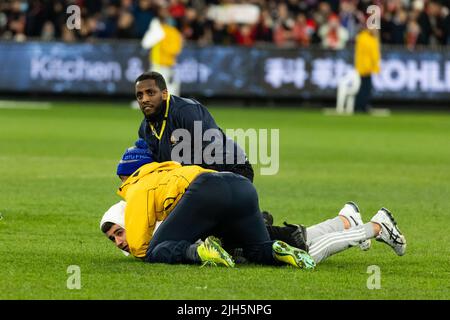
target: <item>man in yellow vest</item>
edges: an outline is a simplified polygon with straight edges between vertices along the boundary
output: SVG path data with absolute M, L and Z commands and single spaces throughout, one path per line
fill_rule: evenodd
M 230 247 L 242 247 L 244 258 L 250 262 L 272 265 L 289 264 L 299 268 L 312 269 L 315 265 L 332 255 L 363 243 L 372 238 L 389 245 L 397 255 L 404 255 L 406 248 L 406 241 L 389 210 L 381 208 L 369 222 L 364 224 L 356 204 L 349 201 L 340 211 L 338 216 L 309 227 L 306 231 L 308 240 L 306 251 L 288 245 L 267 232 L 259 210 L 257 192 L 249 180 L 239 175 L 229 172 L 218 172 L 195 166 L 182 166 L 176 162 L 152 162 L 151 156 L 146 149 L 139 149 L 137 145 L 128 149 L 118 166 L 117 173 L 123 182 L 118 192 L 126 202 L 122 201 L 110 208 L 101 219 L 100 225 L 101 231 L 120 249 L 146 262 L 173 263 L 200 263 L 233 267 L 234 263 L 233 259 L 222 247 L 219 241 L 209 236 L 213 234 L 222 238 Z
M 355 42 L 355 54 L 354 58 L 355 68 L 361 78 L 361 84 L 355 100 L 355 112 L 368 112 L 372 93 L 372 74 L 380 72 L 380 64 L 381 58 L 378 29 L 370 29 L 365 26 L 356 37 Z
M 181 34 L 176 28 L 169 24 L 169 13 L 165 5 L 161 5 L 158 9 L 158 15 L 151 22 L 148 29 L 141 42 L 142 48 L 150 50 L 149 55 L 150 69 L 163 75 L 166 80 L 168 88 L 170 93 L 178 96 L 180 93 L 180 84 L 175 74 L 175 67 L 177 62 L 177 58 L 182 51 L 183 43 L 183 39 Z
M 281 240 L 271 240 L 259 208 L 257 193 L 251 181 L 240 175 L 229 172 L 218 172 L 195 165 L 183 167 L 179 162 L 169 161 L 160 163 L 152 161 L 151 156 L 143 154 L 146 150 L 136 152 L 136 148 L 129 148 L 124 156 L 125 161 L 120 162 L 117 173 L 123 182 L 117 193 L 126 201 L 126 206 L 115 206 L 122 211 L 123 223 L 120 219 L 110 220 L 107 216 L 102 219 L 101 230 L 122 250 L 146 262 L 155 263 L 187 263 L 220 264 L 231 268 L 235 265 L 232 258 L 212 235 L 219 237 L 232 247 L 242 247 L 244 258 L 253 263 L 272 265 L 289 264 L 299 268 L 313 269 L 316 264 L 306 251 L 290 246 Z M 107 226 L 106 221 L 115 222 Z M 162 224 L 154 231 L 158 223 Z M 205 240 L 198 243 L 199 238 Z

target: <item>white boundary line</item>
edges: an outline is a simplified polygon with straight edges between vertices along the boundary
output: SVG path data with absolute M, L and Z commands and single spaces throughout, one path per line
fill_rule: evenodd
M 24 101 L 2 100 L 0 100 L 0 109 L 27 110 L 47 110 L 52 108 L 52 104 L 48 102 L 43 102 L 29 101 L 31 102 Z

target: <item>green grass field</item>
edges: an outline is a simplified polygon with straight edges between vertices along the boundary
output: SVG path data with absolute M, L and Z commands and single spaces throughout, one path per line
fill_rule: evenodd
M 346 201 L 353 200 L 360 206 L 364 219 L 369 220 L 382 205 L 391 209 L 408 241 L 407 255 L 398 258 L 387 245 L 374 242 L 371 251 L 365 252 L 353 248 L 331 258 L 318 266 L 314 272 L 305 272 L 288 267 L 239 266 L 235 269 L 146 264 L 124 256 L 99 232 L 99 220 L 104 212 L 120 198 L 114 193 L 120 182 L 115 175 L 116 165 L 124 150 L 135 142 L 141 113 L 126 106 L 75 104 L 53 104 L 49 110 L 0 109 L 0 299 L 296 299 L 450 299 L 450 114 L 394 112 L 390 117 L 355 116 L 351 117 L 324 116 L 318 111 L 287 109 L 270 109 L 210 108 L 222 128 L 280 128 L 280 170 L 276 176 L 260 176 L 257 165 L 255 183 L 259 192 L 261 208 L 271 211 L 279 224 L 285 221 L 310 225 L 336 215 Z M 81 270 L 81 290 L 69 290 L 66 285 L 69 275 L 66 268 L 76 264 Z M 369 290 L 366 284 L 369 276 L 367 268 L 375 264 L 381 269 L 381 289 Z

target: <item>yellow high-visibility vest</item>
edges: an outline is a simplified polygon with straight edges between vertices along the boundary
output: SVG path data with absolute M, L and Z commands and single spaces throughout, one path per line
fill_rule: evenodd
M 160 163 L 155 162 L 144 165 L 137 170 L 122 184 L 117 193 L 127 202 L 125 210 L 125 222 L 126 238 L 131 254 L 140 258 L 145 257 L 147 249 L 153 233 L 157 221 L 164 221 L 177 204 L 190 184 L 199 174 L 207 172 L 216 172 L 213 170 L 205 169 L 197 165 L 183 166 L 179 162 L 170 161 Z
M 360 76 L 367 76 L 371 74 L 380 72 L 380 62 L 381 58 L 379 41 L 377 37 L 373 35 L 367 30 L 362 30 L 357 36 L 355 40 L 355 68 Z

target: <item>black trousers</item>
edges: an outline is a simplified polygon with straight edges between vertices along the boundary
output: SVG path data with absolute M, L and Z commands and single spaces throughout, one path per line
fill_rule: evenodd
M 162 225 L 158 228 L 150 242 L 145 261 L 155 263 L 193 263 L 186 254 L 188 248 L 198 240 L 212 235 L 222 238 L 227 245 L 243 248 L 243 255 L 250 262 L 262 264 L 277 264 L 272 255 L 272 244 L 259 208 L 257 193 L 251 181 L 240 175 L 229 172 L 201 174 L 191 183 L 180 201 L 169 215 Z
M 372 78 L 370 74 L 369 76 L 367 76 L 361 77 L 361 83 L 360 88 L 356 96 L 355 101 L 355 106 L 354 111 L 357 112 L 368 112 L 369 110 L 369 104 L 371 99 L 372 91 Z
M 232 172 L 243 176 L 247 178 L 253 183 L 254 177 L 254 171 L 252 166 L 249 162 L 248 159 L 245 163 L 241 164 L 215 164 L 209 165 L 203 164 L 202 167 L 209 169 L 215 170 L 221 172 Z

